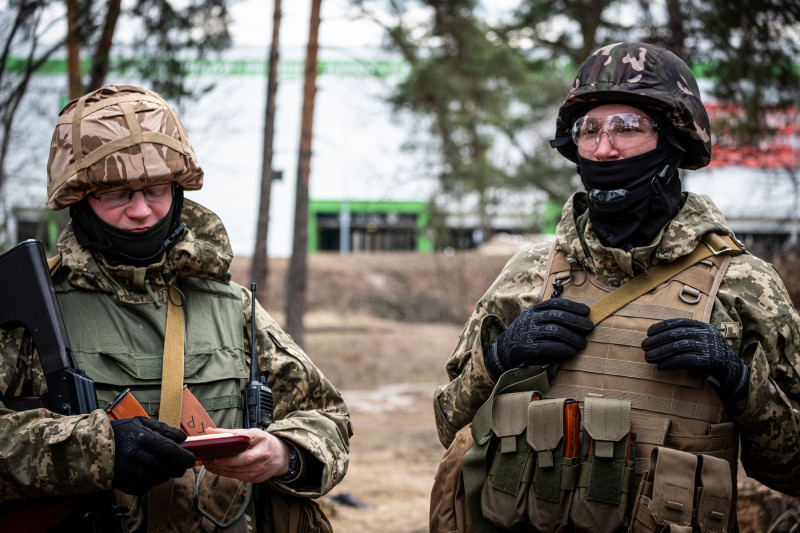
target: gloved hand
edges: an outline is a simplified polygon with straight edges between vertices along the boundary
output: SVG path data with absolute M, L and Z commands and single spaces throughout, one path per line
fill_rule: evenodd
M 130 419 L 112 420 L 111 424 L 114 435 L 115 449 L 113 488 L 132 495 L 144 495 L 154 486 L 165 482 L 171 477 L 179 477 L 196 462 L 195 456 L 180 445 L 187 437 L 183 432 L 157 420 L 144 417 L 135 417 Z
M 523 310 L 520 314 L 486 351 L 484 359 L 488 369 L 497 377 L 510 369 L 529 365 L 544 365 L 558 362 L 573 355 L 588 344 L 586 338 L 594 326 L 588 317 L 590 310 L 586 305 L 559 298 L 554 298 L 534 305 Z
M 642 343 L 646 361 L 656 364 L 659 370 L 683 369 L 694 370 L 702 374 L 717 387 L 723 399 L 730 403 L 734 403 L 747 395 L 749 386 L 749 369 L 725 340 L 717 328 L 710 324 L 693 320 L 680 318 L 666 320 L 652 325 L 648 330 L 648 337 Z

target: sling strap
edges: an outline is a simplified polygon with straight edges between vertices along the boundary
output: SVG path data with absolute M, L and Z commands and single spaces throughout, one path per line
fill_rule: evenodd
M 182 307 L 175 302 L 180 302 L 181 294 L 176 286 L 170 284 L 169 289 L 164 348 L 164 354 L 162 366 L 162 378 L 159 415 L 159 420 L 175 428 L 180 428 L 183 391 L 184 357 L 184 321 Z M 174 483 L 174 479 L 169 479 L 166 483 L 153 487 L 150 493 L 148 531 L 155 532 L 166 531 L 168 522 Z
M 741 248 L 731 236 L 721 236 L 710 232 L 703 237 L 701 245 L 697 246 L 693 252 L 670 263 L 655 266 L 645 273 L 640 274 L 596 302 L 591 307 L 589 318 L 595 325 L 638 297 L 648 292 L 693 265 L 711 256 L 741 253 Z

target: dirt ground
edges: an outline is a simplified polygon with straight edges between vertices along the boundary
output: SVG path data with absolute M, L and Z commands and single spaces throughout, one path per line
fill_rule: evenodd
M 322 502 L 337 533 L 355 533 L 381 531 L 385 533 L 420 533 L 429 531 L 427 517 L 430 491 L 437 465 L 443 451 L 436 434 L 432 405 L 433 390 L 444 378 L 442 361 L 452 349 L 460 329 L 459 325 L 444 323 L 414 325 L 362 315 L 341 319 L 330 313 L 311 313 L 307 319 L 307 349 L 324 373 L 339 387 L 350 410 L 354 433 L 351 443 L 351 462 L 345 479 Z M 351 506 L 336 500 L 349 500 Z
M 429 497 L 437 464 L 444 450 L 436 435 L 432 406 L 433 388 L 445 381 L 444 362 L 452 350 L 471 308 L 499 271 L 508 257 L 484 257 L 474 254 L 457 257 L 372 255 L 345 257 L 319 255 L 310 257 L 309 284 L 311 304 L 305 319 L 306 339 L 304 347 L 321 369 L 341 391 L 349 407 L 355 433 L 351 441 L 351 461 L 346 478 L 330 494 L 320 500 L 337 533 L 381 532 L 386 533 L 427 533 Z M 787 498 L 747 478 L 740 482 L 739 515 L 741 532 L 786 532 L 800 530 L 800 507 L 795 499 Z M 271 267 L 270 288 L 265 307 L 282 324 L 282 285 L 286 264 L 278 260 Z M 246 281 L 248 264 L 238 259 L 234 269 L 234 280 Z M 392 305 L 372 305 L 384 299 Z

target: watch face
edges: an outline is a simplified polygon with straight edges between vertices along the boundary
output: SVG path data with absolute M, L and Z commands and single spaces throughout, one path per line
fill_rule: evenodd
M 289 475 L 294 478 L 299 472 L 299 458 L 298 453 L 294 447 L 290 447 L 289 462 Z
M 277 477 L 278 480 L 283 481 L 290 481 L 294 479 L 299 474 L 300 468 L 300 460 L 299 455 L 297 451 L 291 443 L 289 446 L 289 470 L 287 473 Z

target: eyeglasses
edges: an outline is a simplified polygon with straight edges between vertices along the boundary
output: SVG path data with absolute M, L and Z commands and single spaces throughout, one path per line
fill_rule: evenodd
M 599 144 L 601 132 L 605 132 L 611 144 L 618 149 L 626 149 L 635 147 L 657 136 L 659 124 L 644 116 L 633 113 L 621 113 L 602 117 L 583 116 L 574 123 L 571 130 L 572 140 L 580 151 L 592 152 Z
M 141 192 L 144 199 L 149 205 L 164 200 L 172 198 L 174 189 L 174 183 L 165 183 L 148 186 L 135 190 L 126 188 L 118 190 L 104 192 L 97 194 L 91 193 L 91 196 L 99 201 L 106 207 L 112 208 L 119 207 L 126 205 L 131 201 L 135 193 Z

